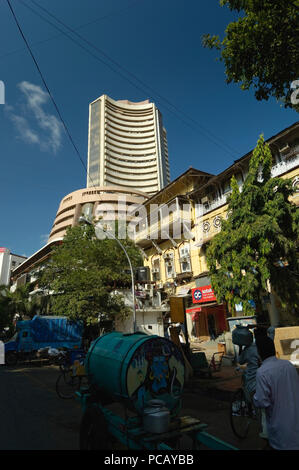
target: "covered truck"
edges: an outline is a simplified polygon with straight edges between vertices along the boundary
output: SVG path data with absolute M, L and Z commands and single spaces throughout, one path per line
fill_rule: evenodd
M 11 364 L 16 363 L 19 357 L 23 357 L 27 355 L 33 357 L 38 350 L 48 347 L 59 349 L 72 349 L 81 347 L 83 331 L 83 323 L 71 321 L 67 317 L 44 316 L 35 316 L 32 320 L 18 321 L 16 325 L 17 331 L 13 338 L 5 343 L 5 364 Z

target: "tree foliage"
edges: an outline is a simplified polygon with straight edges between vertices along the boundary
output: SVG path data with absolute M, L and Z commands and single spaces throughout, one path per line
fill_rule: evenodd
M 54 248 L 50 261 L 42 272 L 39 285 L 53 294 L 51 308 L 53 313 L 57 315 L 65 315 L 74 320 L 81 319 L 87 325 L 97 322 L 99 315 L 128 315 L 132 310 L 126 307 L 121 296 L 110 294 L 116 287 L 131 287 L 131 276 L 126 256 L 116 241 L 111 239 L 98 240 L 95 236 L 94 226 L 87 225 L 69 228 L 62 244 Z M 130 240 L 122 240 L 122 244 L 125 246 L 133 266 L 137 267 L 143 264 L 139 251 Z
M 12 292 L 8 286 L 0 286 L 0 332 L 5 328 L 9 328 L 11 331 L 14 327 L 13 323 L 15 319 L 21 320 L 24 318 L 33 318 L 34 315 L 43 311 L 45 302 L 44 299 L 36 298 L 30 299 L 29 295 L 30 289 L 30 284 L 18 287 Z
M 286 107 L 294 106 L 291 101 L 292 90 L 291 83 L 299 78 L 299 0 L 221 0 L 220 4 L 239 14 L 238 19 L 228 24 L 222 41 L 217 35 L 206 34 L 203 38 L 203 43 L 205 47 L 217 49 L 220 53 L 220 60 L 225 63 L 226 83 L 232 82 L 241 84 L 241 89 L 246 90 L 253 87 L 255 91 L 255 95 L 258 100 L 267 100 L 272 96 L 283 101 Z M 299 107 L 297 105 L 295 110 L 299 111 Z
M 211 275 L 211 281 L 218 300 L 226 300 L 232 307 L 242 302 L 244 311 L 249 314 L 253 314 L 254 308 L 251 301 L 259 305 L 261 290 L 267 290 L 269 281 L 285 306 L 299 307 L 299 266 L 297 254 L 297 244 L 299 232 L 299 209 L 288 199 L 294 192 L 291 180 L 279 178 L 271 178 L 272 157 L 270 149 L 261 136 L 250 160 L 248 174 L 240 192 L 236 179 L 232 177 L 231 184 L 232 192 L 228 200 L 228 219 L 222 221 L 222 231 L 213 238 L 207 250 L 207 260 Z

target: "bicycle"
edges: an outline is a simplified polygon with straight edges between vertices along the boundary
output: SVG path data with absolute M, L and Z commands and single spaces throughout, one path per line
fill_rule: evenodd
M 84 367 L 83 362 L 85 356 L 83 352 L 76 350 L 78 351 L 68 351 L 63 360 L 59 364 L 60 373 L 56 381 L 56 392 L 59 398 L 64 399 L 70 399 L 75 398 L 76 392 L 80 390 L 82 386 L 86 386 L 88 384 L 87 377 L 84 372 Z
M 66 399 L 70 399 L 75 398 L 76 392 L 80 390 L 83 385 L 87 385 L 87 377 L 84 375 L 80 375 L 74 374 L 73 369 L 71 368 L 67 370 L 66 369 L 61 372 L 57 379 L 56 384 L 56 392 L 59 398 Z
M 260 409 L 256 408 L 245 390 L 244 385 L 244 379 L 242 375 L 242 387 L 241 387 L 235 391 L 232 397 L 230 405 L 230 421 L 232 429 L 237 438 L 245 439 L 249 432 L 250 427 L 252 426 L 252 422 L 256 422 L 261 423 L 261 414 Z

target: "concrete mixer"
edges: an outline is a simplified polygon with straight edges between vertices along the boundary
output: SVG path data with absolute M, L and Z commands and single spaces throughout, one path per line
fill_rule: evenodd
M 92 343 L 85 360 L 85 370 L 88 378 L 89 386 L 77 392 L 83 411 L 80 429 L 80 450 L 111 449 L 112 442 L 116 441 L 130 449 L 167 450 L 172 449 L 172 445 L 184 434 L 191 436 L 195 448 L 202 443 L 210 448 L 231 450 L 236 449 L 203 431 L 207 426 L 198 419 L 187 416 L 180 417 L 182 395 L 184 384 L 184 360 L 180 350 L 173 342 L 161 337 L 137 332 L 129 334 L 114 332 L 99 337 Z M 117 411 L 110 409 L 115 408 L 116 403 Z

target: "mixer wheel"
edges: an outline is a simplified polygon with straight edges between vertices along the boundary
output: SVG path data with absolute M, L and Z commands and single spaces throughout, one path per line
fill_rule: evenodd
M 109 437 L 107 428 L 107 424 L 104 416 L 100 409 L 94 405 L 90 405 L 86 410 L 82 418 L 80 428 L 80 450 L 107 450 L 109 447 Z

